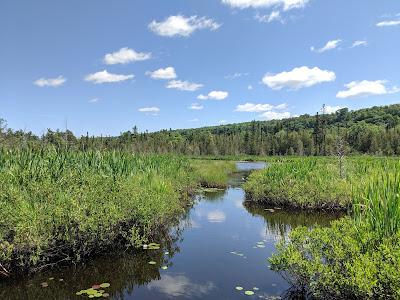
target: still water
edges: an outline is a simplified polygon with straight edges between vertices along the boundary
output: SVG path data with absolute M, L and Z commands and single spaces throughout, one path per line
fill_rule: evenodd
M 134 254 L 127 251 L 109 254 L 93 260 L 85 265 L 51 270 L 38 274 L 33 277 L 0 284 L 0 299 L 42 300 L 47 299 L 89 299 L 85 296 L 75 296 L 76 292 L 99 283 L 111 283 L 106 291 L 109 295 L 108 299 L 220 299 L 279 299 L 287 297 L 288 285 L 279 274 L 269 270 L 267 258 L 274 252 L 274 244 L 288 233 L 295 226 L 302 225 L 327 224 L 338 216 L 313 213 L 287 212 L 280 210 L 271 211 L 259 206 L 249 206 L 244 204 L 245 194 L 241 185 L 251 170 L 263 168 L 266 164 L 238 162 L 238 172 L 231 178 L 229 188 L 223 191 L 207 192 L 197 196 L 193 206 L 176 226 L 161 239 L 154 241 L 161 244 L 161 250 L 144 250 Z M 244 294 L 245 290 L 255 292 L 251 297 Z M 243 287 L 243 291 L 238 291 L 235 287 Z M 148 263 L 154 261 L 154 266 Z

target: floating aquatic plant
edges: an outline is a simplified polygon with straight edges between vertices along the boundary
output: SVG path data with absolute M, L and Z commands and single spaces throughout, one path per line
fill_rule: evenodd
M 83 290 L 76 292 L 77 297 L 78 296 L 85 295 L 89 298 L 92 298 L 109 297 L 109 293 L 105 293 L 107 292 L 103 289 L 110 287 L 110 283 L 104 283 L 100 284 L 94 284 L 91 288 L 84 290 Z
M 245 294 L 246 295 L 250 296 L 254 295 L 254 292 L 249 290 L 250 291 L 246 291 L 244 292 Z

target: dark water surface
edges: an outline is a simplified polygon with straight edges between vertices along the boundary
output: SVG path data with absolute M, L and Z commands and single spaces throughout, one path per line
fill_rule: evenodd
M 274 252 L 274 244 L 296 226 L 301 225 L 326 224 L 337 216 L 313 213 L 287 212 L 280 210 L 270 211 L 258 206 L 243 206 L 245 195 L 241 185 L 250 170 L 263 168 L 265 163 L 240 163 L 238 165 L 239 172 L 232 177 L 228 189 L 197 196 L 195 204 L 188 213 L 163 241 L 153 241 L 161 243 L 161 250 L 144 250 L 139 253 L 119 252 L 97 258 L 83 266 L 70 267 L 47 271 L 25 279 L 0 284 L 0 299 L 36 300 L 49 299 L 88 299 L 87 297 L 74 295 L 77 291 L 90 288 L 94 284 L 106 282 L 112 285 L 105 290 L 111 295 L 108 299 L 224 299 L 278 299 L 285 296 L 285 292 L 289 287 L 279 274 L 269 270 L 267 258 Z M 244 290 L 252 290 L 255 294 L 251 296 L 244 295 Z M 237 286 L 244 287 L 243 291 L 236 291 Z M 155 261 L 157 265 L 149 265 L 148 261 Z M 41 287 L 45 281 L 49 287 Z M 163 271 L 162 266 L 169 267 Z

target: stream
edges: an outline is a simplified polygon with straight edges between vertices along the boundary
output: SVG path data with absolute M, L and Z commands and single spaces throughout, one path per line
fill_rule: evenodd
M 82 265 L 57 268 L 36 274 L 31 277 L 0 283 L 0 299 L 36 300 L 53 299 L 88 299 L 87 295 L 78 296 L 74 293 L 98 283 L 109 283 L 110 287 L 105 289 L 109 295 L 108 299 L 220 299 L 279 299 L 288 298 L 289 284 L 277 273 L 269 269 L 267 259 L 275 250 L 274 244 L 287 235 L 293 227 L 301 225 L 312 226 L 316 224 L 326 225 L 338 217 L 331 214 L 285 211 L 278 209 L 270 210 L 263 207 L 244 204 L 245 194 L 241 186 L 251 170 L 265 168 L 265 163 L 237 162 L 238 172 L 232 175 L 227 189 L 203 193 L 197 196 L 193 206 L 161 241 L 154 241 L 161 243 L 161 250 L 143 250 L 133 254 L 128 251 L 112 253 L 98 257 Z M 245 291 L 251 291 L 254 295 L 245 295 Z M 240 286 L 244 290 L 236 290 Z

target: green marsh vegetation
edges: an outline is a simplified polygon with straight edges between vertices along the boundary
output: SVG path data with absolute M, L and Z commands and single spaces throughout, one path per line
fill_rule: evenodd
M 0 275 L 6 276 L 26 271 L 34 272 L 57 263 L 79 261 L 98 252 L 103 252 L 119 244 L 137 246 L 149 243 L 159 230 L 181 215 L 191 202 L 189 195 L 201 184 L 208 186 L 224 186 L 223 180 L 226 176 L 225 166 L 235 164 L 226 162 L 214 162 L 209 167 L 207 161 L 197 161 L 193 163 L 188 159 L 172 155 L 134 155 L 126 152 L 108 151 L 78 151 L 62 150 L 50 147 L 35 149 L 26 147 L 20 150 L 0 150 L 0 231 Z M 204 172 L 210 172 L 211 176 L 206 176 Z
M 340 220 L 332 222 L 330 227 L 299 227 L 293 230 L 288 237 L 277 244 L 277 251 L 269 260 L 273 270 L 280 272 L 298 291 L 309 296 L 320 299 L 400 299 L 400 161 L 394 158 L 354 157 L 345 158 L 345 176 L 341 176 L 339 164 L 335 158 L 276 158 L 271 160 L 271 164 L 267 169 L 255 172 L 250 177 L 245 187 L 253 199 L 268 204 L 310 209 L 347 209 L 349 214 Z

